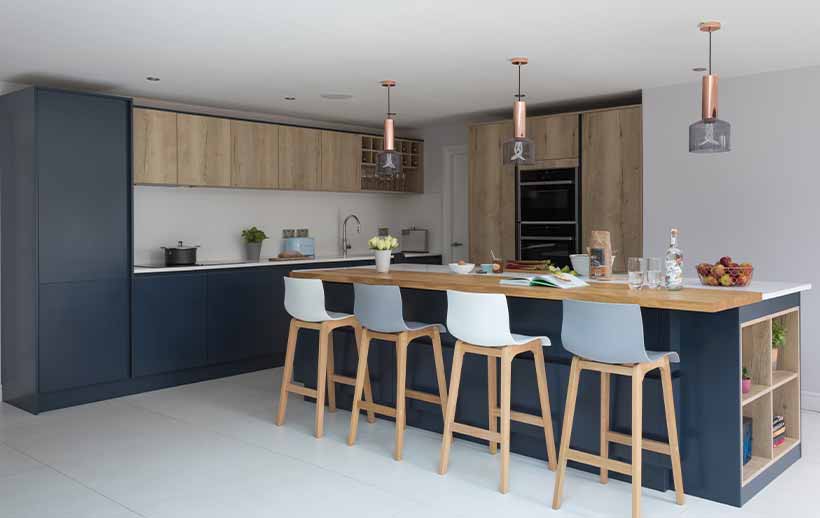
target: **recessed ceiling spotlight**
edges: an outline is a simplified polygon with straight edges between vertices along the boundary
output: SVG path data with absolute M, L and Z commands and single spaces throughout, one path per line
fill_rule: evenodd
M 147 76 L 146 79 L 147 81 L 154 82 L 159 82 L 160 80 L 160 78 L 155 76 Z
M 285 95 L 284 100 L 288 101 L 292 101 L 296 100 L 296 97 L 292 96 L 286 96 Z
M 331 93 L 326 93 L 324 94 L 320 94 L 320 97 L 325 99 L 332 100 L 345 100 L 352 99 L 353 96 L 349 94 Z
M 692 68 L 692 71 L 697 72 L 703 72 L 707 70 L 707 68 L 705 67 L 696 67 Z

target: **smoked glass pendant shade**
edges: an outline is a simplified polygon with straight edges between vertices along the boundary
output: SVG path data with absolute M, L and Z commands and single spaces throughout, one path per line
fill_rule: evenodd
M 695 153 L 714 153 L 731 151 L 731 126 L 728 122 L 718 119 L 712 119 L 710 120 L 698 120 L 689 126 L 689 151 Z
M 378 152 L 376 156 L 376 175 L 382 177 L 389 177 L 401 175 L 402 165 L 401 155 L 393 149 Z
M 505 142 L 502 149 L 503 157 L 503 163 L 506 165 L 533 165 L 535 150 L 533 141 L 525 137 L 516 137 Z

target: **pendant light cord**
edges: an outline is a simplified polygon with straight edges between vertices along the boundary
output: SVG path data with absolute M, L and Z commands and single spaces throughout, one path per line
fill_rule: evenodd
M 709 34 L 709 44 L 708 65 L 709 69 L 708 71 L 709 75 L 712 75 L 712 33 L 711 31 L 707 34 Z

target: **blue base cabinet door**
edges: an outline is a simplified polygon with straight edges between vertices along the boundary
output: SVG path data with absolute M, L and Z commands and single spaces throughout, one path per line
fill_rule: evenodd
M 202 274 L 180 274 L 182 275 L 136 276 L 134 280 L 132 321 L 133 329 L 133 373 L 135 377 L 176 371 L 205 365 L 207 361 L 206 336 L 206 276 Z
M 130 281 L 126 279 L 67 283 L 45 284 L 39 287 L 39 392 L 49 392 L 126 379 L 129 375 L 129 348 Z
M 260 269 L 250 268 L 245 270 L 224 271 L 208 273 L 207 278 L 207 358 L 209 364 L 214 364 L 241 360 L 254 357 L 274 354 L 275 317 L 273 308 L 275 304 L 282 305 L 281 295 L 275 298 L 274 275 L 270 268 Z

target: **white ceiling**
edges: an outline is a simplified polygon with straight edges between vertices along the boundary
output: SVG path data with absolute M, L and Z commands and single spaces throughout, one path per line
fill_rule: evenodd
M 515 87 L 515 69 L 505 60 L 515 55 L 528 55 L 531 64 L 523 70 L 523 87 L 532 106 L 698 80 L 691 67 L 706 64 L 707 38 L 695 28 L 701 19 L 719 19 L 725 28 L 714 35 L 714 68 L 724 77 L 820 64 L 820 2 L 805 0 L 758 1 L 754 0 L 669 1 L 543 0 L 266 1 L 234 0 L 3 0 L 0 16 L 0 80 L 14 83 L 71 84 L 136 96 L 376 126 L 385 112 L 383 89 L 377 83 L 385 77 L 399 81 L 393 97 L 399 125 L 417 127 L 445 118 L 496 111 L 510 106 Z M 321 93 L 349 93 L 355 97 L 347 102 L 320 99 Z M 157 84 L 145 81 L 148 75 L 161 77 Z M 294 102 L 282 99 L 289 94 L 298 97 Z

